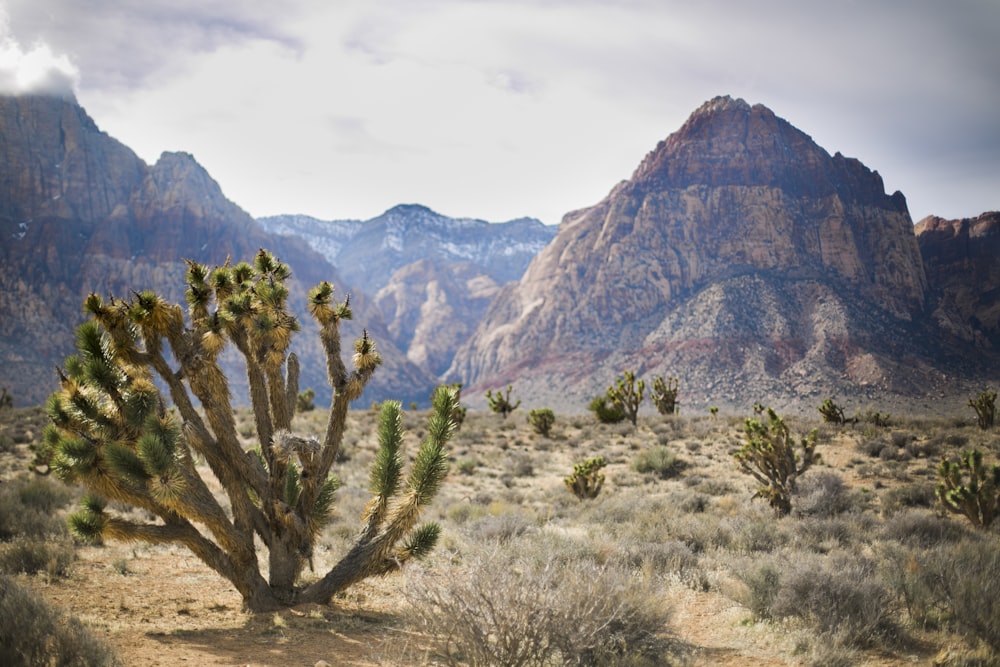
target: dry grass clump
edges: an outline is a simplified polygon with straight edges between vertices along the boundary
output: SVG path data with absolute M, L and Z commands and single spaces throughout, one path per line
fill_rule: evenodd
M 673 651 L 667 632 L 671 612 L 663 596 L 623 563 L 600 563 L 584 556 L 553 559 L 551 553 L 565 554 L 561 546 L 539 536 L 522 539 L 517 546 L 501 545 L 465 557 L 461 564 L 443 572 L 428 572 L 412 578 L 406 592 L 414 613 L 425 629 L 440 641 L 442 657 L 449 664 L 524 666 L 565 665 L 670 665 Z
M 6 575 L 0 575 L 0 663 L 8 667 L 32 667 L 40 665 L 57 665 L 61 667 L 100 667 L 121 665 L 113 653 L 103 642 L 96 639 L 89 629 L 74 617 L 65 615 L 51 607 L 37 594 L 22 586 Z
M 44 572 L 51 576 L 66 577 L 76 555 L 60 510 L 68 505 L 73 496 L 69 488 L 47 478 L 23 474 L 4 483 L 0 488 L 0 572 L 10 574 L 33 574 Z

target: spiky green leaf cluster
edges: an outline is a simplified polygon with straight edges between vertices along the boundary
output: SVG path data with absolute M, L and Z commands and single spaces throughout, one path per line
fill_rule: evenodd
M 579 500 L 595 499 L 603 486 L 605 475 L 600 471 L 607 465 L 607 461 L 601 455 L 574 465 L 573 473 L 564 479 L 564 483 L 567 487 Z
M 950 512 L 965 516 L 976 527 L 984 530 L 992 524 L 1000 508 L 1000 465 L 994 464 L 987 467 L 983 464 L 983 453 L 977 449 L 963 452 L 959 461 L 942 460 L 938 470 L 939 482 L 936 488 L 936 494 L 943 507 Z
M 675 377 L 670 377 L 665 380 L 662 376 L 656 376 L 653 382 L 653 386 L 650 395 L 651 399 L 656 407 L 659 414 L 664 415 L 674 415 L 678 410 L 677 400 L 679 388 L 679 380 Z

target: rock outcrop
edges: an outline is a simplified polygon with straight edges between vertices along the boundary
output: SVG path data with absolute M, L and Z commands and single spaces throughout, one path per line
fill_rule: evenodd
M 168 299 L 183 303 L 184 258 L 212 265 L 250 259 L 263 246 L 293 266 L 296 299 L 304 311 L 304 290 L 321 280 L 329 280 L 343 293 L 347 285 L 334 269 L 302 240 L 265 233 L 243 210 L 225 198 L 218 185 L 190 154 L 166 153 L 150 168 L 127 148 L 101 131 L 75 100 L 48 96 L 0 97 L 0 149 L 5 157 L 0 172 L 0 290 L 0 359 L 3 363 L 0 380 L 21 404 L 41 403 L 56 386 L 55 368 L 74 350 L 74 327 L 82 320 L 81 305 L 87 293 L 126 295 L 132 290 L 153 289 Z M 370 397 L 394 396 L 408 400 L 425 399 L 434 381 L 395 349 L 379 313 L 362 294 L 352 299 L 356 320 L 346 329 L 352 338 L 366 326 L 378 342 L 388 370 L 376 375 Z M 298 353 L 303 360 L 302 387 L 314 387 L 321 399 L 329 396 L 321 350 L 311 334 L 312 320 L 302 311 L 299 316 L 304 328 Z M 229 372 L 234 393 L 240 398 L 244 373 L 235 357 Z
M 942 329 L 962 340 L 969 341 L 981 348 L 1000 350 L 1000 212 L 987 212 L 975 218 L 952 220 L 931 216 L 920 221 L 915 228 L 929 285 L 929 299 L 933 318 Z
M 828 391 L 864 392 L 872 388 L 903 392 L 933 385 L 934 366 L 926 360 L 909 364 L 907 374 L 894 373 L 902 359 L 917 359 L 921 355 L 919 325 L 928 284 L 903 194 L 886 195 L 881 177 L 854 159 L 828 154 L 806 135 L 764 107 L 721 96 L 705 104 L 643 160 L 630 180 L 620 183 L 598 205 L 565 215 L 555 239 L 532 262 L 521 281 L 502 290 L 470 342 L 458 352 L 448 375 L 477 389 L 516 381 L 524 397 L 578 410 L 624 369 L 680 376 L 690 403 L 747 407 L 759 399 L 790 403 Z
M 502 223 L 489 223 L 482 220 L 449 218 L 420 205 L 399 205 L 368 221 L 322 221 L 304 216 L 275 216 L 258 220 L 269 231 L 300 237 L 325 256 L 351 284 L 361 285 L 374 296 L 395 343 L 412 363 L 436 377 L 449 368 L 455 352 L 477 326 L 499 286 L 520 278 L 531 260 L 555 236 L 555 229 L 529 217 Z

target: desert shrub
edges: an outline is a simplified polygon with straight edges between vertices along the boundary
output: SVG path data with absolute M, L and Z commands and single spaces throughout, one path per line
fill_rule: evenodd
M 928 508 L 932 507 L 936 499 L 935 488 L 933 484 L 925 482 L 917 482 L 895 486 L 884 491 L 880 496 L 882 514 L 890 515 L 902 509 L 919 507 Z
M 907 454 L 910 458 L 931 458 L 939 456 L 941 452 L 942 440 L 940 437 L 931 437 L 924 440 L 913 438 L 906 443 L 904 447 Z
M 964 526 L 927 511 L 916 509 L 906 509 L 895 514 L 882 524 L 881 534 L 885 538 L 897 542 L 927 548 L 942 544 L 953 543 L 967 536 L 969 532 Z
M 737 577 L 745 586 L 745 591 L 740 600 L 750 611 L 754 618 L 758 620 L 772 620 L 772 610 L 781 582 L 781 568 L 775 559 L 769 558 L 762 560 L 758 559 L 752 564 L 743 568 L 739 568 L 735 573 Z
M 482 543 L 495 543 L 502 544 L 528 533 L 534 526 L 534 521 L 524 513 L 506 512 L 498 515 L 487 515 L 470 523 L 464 532 L 469 537 L 475 541 Z
M 858 507 L 859 502 L 855 495 L 851 494 L 838 473 L 828 470 L 820 470 L 801 478 L 795 493 L 796 514 L 804 516 L 834 516 L 848 511 Z
M 19 585 L 9 577 L 0 574 L 0 663 L 8 667 L 34 667 L 40 665 L 56 665 L 60 667 L 96 667 L 117 665 L 121 664 L 108 647 L 101 642 L 75 617 L 68 617 L 49 605 L 37 594 Z
M 687 514 L 673 517 L 667 526 L 661 529 L 666 538 L 677 540 L 683 542 L 695 553 L 699 554 L 714 549 L 732 547 L 735 539 L 731 522 L 725 521 L 716 515 L 710 514 Z
M 943 626 L 982 642 L 994 653 L 1000 651 L 1000 578 L 996 577 L 1000 569 L 1000 543 L 996 536 L 974 535 L 955 543 L 943 544 L 928 550 L 901 550 L 894 552 L 890 578 L 905 603 L 911 619 L 918 624 L 932 627 Z
M 639 454 L 635 459 L 632 466 L 635 471 L 641 474 L 652 473 L 663 479 L 669 478 L 677 473 L 681 467 L 681 463 L 669 448 L 662 445 L 658 445 L 649 448 Z
M 878 412 L 873 408 L 869 406 L 864 410 L 855 414 L 854 421 L 879 427 L 889 427 L 891 414 Z
M 848 546 L 854 543 L 871 528 L 870 523 L 866 521 L 864 515 L 844 514 L 836 516 L 823 516 L 807 517 L 801 520 L 797 525 L 793 540 L 796 545 L 817 553 L 826 553 L 835 549 Z
M 8 574 L 36 574 L 42 572 L 54 577 L 65 577 L 69 575 L 71 566 L 75 559 L 75 551 L 70 543 L 63 541 L 19 540 L 0 546 L 0 572 Z
M 756 515 L 746 515 L 726 520 L 731 536 L 729 547 L 734 551 L 741 554 L 764 553 L 770 553 L 789 542 L 789 533 L 784 527 L 776 524 L 770 516 Z
M 626 418 L 625 410 L 613 404 L 615 403 L 606 395 L 593 398 L 588 405 L 588 410 L 594 414 L 600 424 L 613 424 L 623 422 Z
M 634 542 L 626 541 L 621 545 L 622 557 L 625 563 L 634 568 L 647 567 L 658 573 L 684 575 L 689 573 L 697 567 L 699 558 L 689 546 L 678 540 L 670 540 L 663 542 L 638 541 Z
M 642 580 L 618 565 L 600 566 L 576 559 L 555 564 L 545 555 L 519 544 L 516 549 L 500 550 L 472 558 L 457 572 L 441 578 L 430 574 L 415 578 L 406 591 L 414 612 L 426 630 L 443 642 L 450 664 L 522 666 L 565 665 L 670 665 L 671 651 L 664 634 L 671 612 Z
M 872 458 L 878 458 L 884 460 L 891 460 L 897 457 L 898 448 L 887 438 L 883 434 L 879 434 L 872 437 L 863 437 L 859 439 L 856 446 L 859 451 Z
M 531 457 L 524 453 L 518 452 L 510 455 L 506 458 L 503 464 L 506 473 L 516 478 L 529 477 L 534 474 L 534 465 Z
M 66 534 L 65 523 L 56 515 L 56 511 L 66 506 L 72 498 L 72 492 L 64 486 L 44 477 L 30 476 L 25 475 L 9 481 L 0 486 L 0 541 L 16 538 L 41 538 Z
M 880 641 L 890 641 L 898 637 L 898 629 L 892 615 L 893 593 L 882 583 L 874 560 L 839 551 L 831 556 L 799 555 L 789 561 L 781 576 L 781 585 L 772 607 L 772 615 L 779 618 L 792 616 L 804 619 L 822 633 L 839 636 L 848 646 L 867 647 Z

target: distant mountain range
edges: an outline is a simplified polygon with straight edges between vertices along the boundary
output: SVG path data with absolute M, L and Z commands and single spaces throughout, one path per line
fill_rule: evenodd
M 710 404 L 743 411 L 756 401 L 806 409 L 830 394 L 850 402 L 903 401 L 920 409 L 1000 378 L 1000 214 L 990 212 L 973 220 L 926 219 L 914 228 L 902 194 L 886 195 L 881 178 L 856 160 L 830 154 L 767 108 L 722 96 L 704 104 L 596 206 L 567 214 L 557 230 L 530 218 L 503 223 L 447 218 L 419 205 L 400 205 L 369 221 L 323 221 L 292 215 L 254 220 L 229 200 L 190 154 L 166 153 L 151 167 L 103 132 L 71 97 L 0 97 L 0 313 L 0 380 L 21 404 L 41 402 L 55 386 L 55 368 L 73 349 L 73 327 L 82 320 L 80 305 L 88 292 L 123 294 L 150 287 L 171 299 L 182 300 L 184 258 L 211 264 L 247 259 L 264 246 L 293 266 L 296 302 L 310 285 L 325 279 L 351 295 L 356 317 L 347 335 L 370 331 L 386 361 L 362 401 L 396 398 L 424 403 L 435 382 L 465 382 L 467 402 L 480 406 L 484 390 L 512 383 L 526 404 L 579 412 L 624 369 L 679 377 L 683 409 L 699 410 Z M 303 314 L 297 352 L 304 361 L 303 385 L 329 396 L 310 318 Z M 235 358 L 230 373 L 237 396 L 244 390 Z

